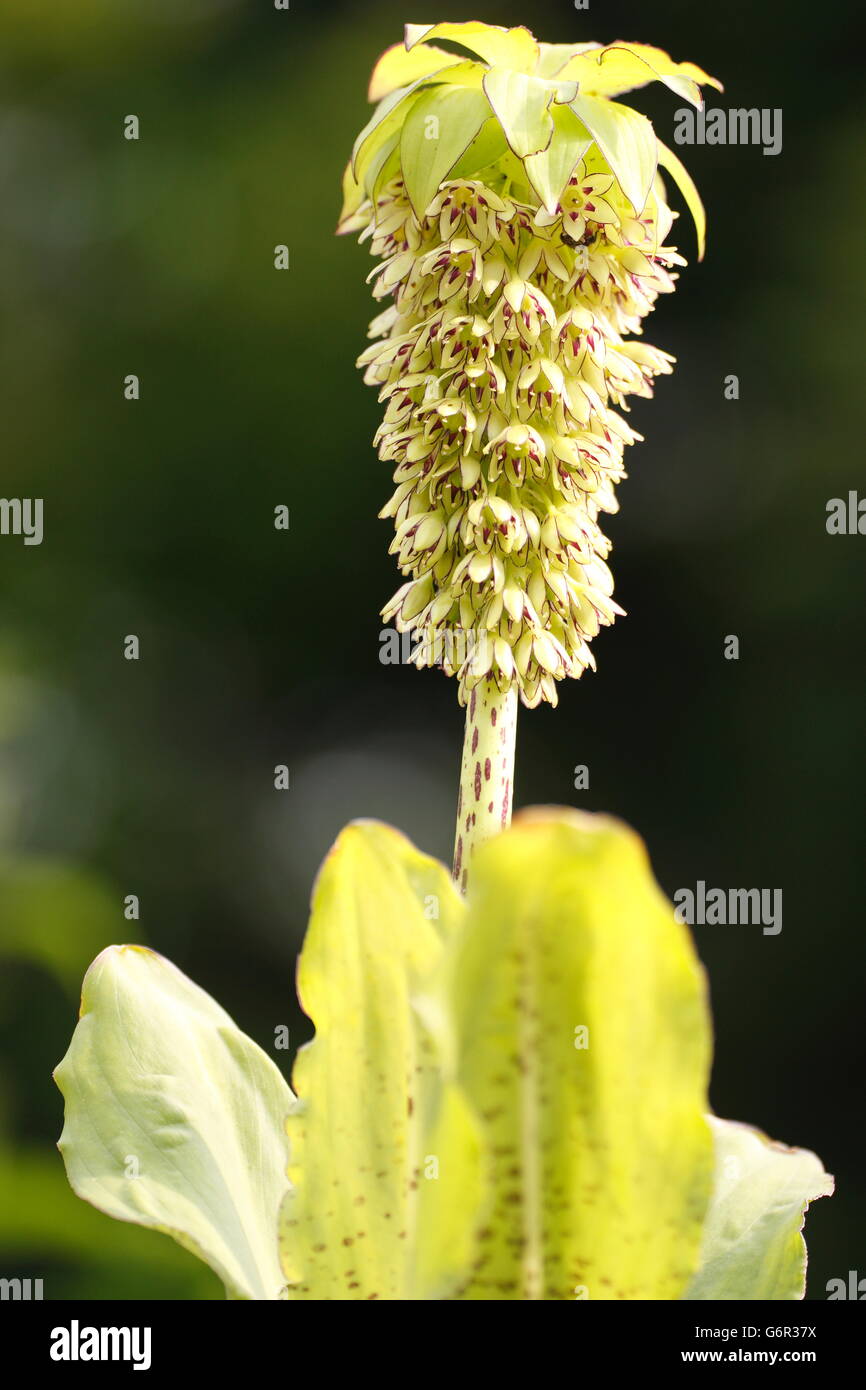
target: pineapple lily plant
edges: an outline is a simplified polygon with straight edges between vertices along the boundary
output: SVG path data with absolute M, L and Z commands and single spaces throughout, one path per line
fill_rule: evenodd
M 377 104 L 346 169 L 341 227 L 372 242 L 374 295 L 385 303 L 360 362 L 385 403 L 378 452 L 394 466 L 393 549 L 406 581 L 384 612 L 418 639 L 415 660 L 453 675 L 467 711 L 453 874 L 381 823 L 354 823 L 343 832 L 320 870 L 298 973 L 299 997 L 316 1035 L 296 1056 L 291 1090 L 275 1065 L 214 1001 L 161 956 L 137 946 L 108 947 L 85 976 L 80 1021 L 56 1077 L 67 1104 L 61 1148 L 74 1191 L 112 1216 L 162 1230 L 212 1265 L 232 1299 L 357 1300 L 787 1300 L 804 1296 L 804 1210 L 833 1187 L 816 1156 L 707 1113 L 710 1025 L 704 978 L 688 933 L 655 883 L 641 841 L 618 821 L 561 809 L 511 813 L 517 706 L 556 701 L 556 682 L 592 666 L 591 638 L 617 614 L 601 518 L 615 509 L 625 447 L 639 438 L 620 414 L 673 360 L 640 339 L 642 320 L 685 262 L 668 242 L 674 219 L 659 169 L 667 170 L 687 201 L 703 251 L 704 214 L 691 178 L 640 113 L 612 98 L 655 79 L 697 105 L 707 74 L 643 44 L 539 45 L 529 32 L 471 23 L 416 26 L 377 63 L 369 95 Z

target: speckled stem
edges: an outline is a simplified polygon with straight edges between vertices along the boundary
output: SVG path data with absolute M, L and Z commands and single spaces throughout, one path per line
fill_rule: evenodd
M 465 892 L 473 854 L 478 845 L 510 824 L 511 813 L 518 701 L 517 685 L 512 683 L 503 693 L 493 680 L 486 680 L 473 688 L 468 701 L 457 813 L 457 823 L 453 877 L 461 891 Z

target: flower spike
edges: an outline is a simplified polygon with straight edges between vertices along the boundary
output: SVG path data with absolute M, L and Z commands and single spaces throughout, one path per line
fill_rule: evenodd
M 469 708 L 496 709 L 489 690 L 532 706 L 557 700 L 557 681 L 594 666 L 590 643 L 618 614 L 601 517 L 617 510 L 616 487 L 625 475 L 624 450 L 639 438 L 624 417 L 630 396 L 651 396 L 655 377 L 671 371 L 673 358 L 641 340 L 642 323 L 660 295 L 672 291 L 682 258 L 668 239 L 674 219 L 658 168 L 669 170 L 693 216 L 702 253 L 705 217 L 698 193 L 679 159 L 658 142 L 648 119 L 612 97 L 656 79 L 696 105 L 708 74 L 647 45 L 540 45 L 526 28 L 448 23 L 407 26 L 405 44 L 388 50 L 376 66 L 369 91 L 379 104 L 356 142 L 344 183 L 345 200 L 339 230 L 360 232 L 377 259 L 371 291 L 383 304 L 359 363 L 385 406 L 376 440 L 380 457 L 392 465 L 396 491 L 382 512 L 396 527 L 392 548 L 406 581 L 383 611 L 386 619 L 419 638 L 412 660 L 456 675 L 462 704 L 479 684 L 490 688 Z M 469 835 L 490 816 L 505 825 L 510 814 L 510 780 L 481 790 L 467 814 Z M 466 727 L 476 744 L 489 742 L 492 729 Z M 437 46 L 458 44 L 463 57 Z

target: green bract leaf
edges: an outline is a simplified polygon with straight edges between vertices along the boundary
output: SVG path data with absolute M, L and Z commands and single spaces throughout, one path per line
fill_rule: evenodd
M 452 170 L 451 178 L 472 178 L 477 176 L 499 159 L 509 149 L 498 118 L 492 117 L 486 120 L 466 151 Z
M 726 1300 L 777 1301 L 802 1299 L 805 1290 L 806 1248 L 801 1232 L 808 1203 L 833 1192 L 834 1183 L 814 1153 L 773 1143 L 758 1131 L 745 1125 L 710 1117 L 716 1152 L 716 1170 L 713 1194 L 706 1217 L 699 1267 L 683 1297 L 688 1300 Z
M 671 174 L 685 200 L 693 219 L 696 231 L 698 248 L 698 259 L 702 260 L 705 252 L 706 216 L 703 204 L 697 189 L 688 171 L 675 153 L 658 140 L 658 163 Z
M 397 131 L 387 139 L 380 148 L 365 175 L 365 188 L 374 208 L 374 214 L 378 214 L 377 201 L 382 188 L 390 179 L 398 176 L 400 172 L 400 132 Z
M 384 140 L 402 126 L 411 104 L 403 105 L 425 83 L 430 81 L 435 74 L 430 74 L 419 78 L 407 86 L 392 91 L 380 101 L 370 119 L 358 135 L 354 143 L 350 162 L 352 171 L 356 179 L 360 179 L 364 160 L 369 160 Z
M 287 1148 L 283 1125 L 294 1098 L 277 1068 L 212 999 L 160 955 L 136 946 L 113 946 L 97 957 L 84 979 L 80 1018 L 68 1052 L 54 1074 L 67 1106 L 60 1144 L 70 1183 L 79 1196 L 113 1217 L 163 1231 L 209 1264 L 236 1299 L 277 1299 L 283 1285 L 276 1240 L 277 1210 L 288 1185 L 285 1175 Z
M 639 217 L 645 204 L 655 176 L 658 159 L 656 138 L 651 123 L 643 115 L 624 105 L 581 93 L 571 103 L 571 108 L 592 134 L 622 190 Z
M 343 179 L 343 203 L 337 227 L 337 234 L 363 230 L 369 222 L 370 212 L 366 205 L 368 201 L 372 203 L 375 217 L 376 200 L 382 184 L 399 173 L 399 150 L 400 128 L 394 130 L 361 158 L 358 170 L 361 182 L 357 181 L 352 173 L 351 162 L 345 168 Z
M 539 57 L 539 44 L 525 27 L 509 29 L 474 21 L 470 22 L 449 22 L 432 25 L 406 24 L 405 29 L 405 48 L 411 50 L 422 41 L 438 39 L 454 42 L 475 53 L 489 64 L 519 69 L 534 69 Z
M 502 68 L 492 68 L 486 74 L 483 81 L 484 89 L 512 150 L 520 158 L 543 151 L 548 147 L 553 133 L 553 123 L 549 110 L 555 95 L 555 88 L 545 80 Z
M 403 127 L 400 149 L 402 171 L 408 195 L 418 218 L 422 218 L 437 191 L 491 114 L 490 105 L 483 92 L 471 87 L 435 87 L 420 97 L 408 115 Z
M 482 846 L 474 859 L 467 925 L 454 944 L 449 990 L 456 1018 L 458 1077 L 481 1118 L 493 1187 L 474 1276 L 463 1296 L 475 1299 L 678 1299 L 695 1267 L 712 1174 L 712 1141 L 704 1115 L 710 1044 L 703 977 L 690 940 L 652 878 L 643 845 L 629 829 L 606 818 L 540 811 L 519 816 L 511 829 Z
M 357 214 L 365 199 L 365 192 L 363 187 L 354 176 L 350 159 L 345 167 L 342 179 L 342 201 L 341 210 L 336 229 L 337 235 L 356 229 L 360 232 L 366 224 L 367 218 L 358 218 Z
M 646 85 L 657 79 L 676 94 L 698 107 L 704 105 L 699 84 L 709 84 L 721 90 L 721 84 L 691 62 L 677 63 L 663 50 L 648 45 L 619 42 L 602 48 L 590 49 L 570 59 L 559 71 L 558 76 L 577 79 L 583 94 L 608 97 Z
M 388 827 L 367 822 L 345 830 L 323 866 L 314 894 L 312 915 L 298 969 L 299 998 L 317 1028 L 314 1041 L 299 1052 L 293 1074 L 300 1105 L 287 1122 L 292 1154 L 289 1174 L 295 1188 L 282 1206 L 281 1247 L 291 1298 L 341 1300 L 439 1298 L 465 1276 L 473 1250 L 481 1191 L 477 1127 L 467 1104 L 453 1084 L 413 1003 L 439 962 L 444 941 L 463 915 L 463 905 L 445 869 Z
M 462 62 L 461 58 L 436 47 L 420 44 L 408 52 L 404 44 L 398 43 L 386 50 L 377 62 L 372 74 L 367 97 L 372 102 L 377 102 L 396 89 L 407 85 L 419 79 L 441 71 L 447 67 Z
M 555 131 L 546 151 L 526 158 L 525 169 L 532 186 L 548 212 L 554 213 L 561 195 L 577 164 L 592 142 L 592 137 L 582 123 L 569 108 L 554 104 L 551 111 Z
M 541 43 L 539 61 L 535 70 L 535 75 L 550 79 L 558 75 L 569 61 L 578 54 L 593 49 L 598 49 L 599 45 L 595 44 L 551 44 Z

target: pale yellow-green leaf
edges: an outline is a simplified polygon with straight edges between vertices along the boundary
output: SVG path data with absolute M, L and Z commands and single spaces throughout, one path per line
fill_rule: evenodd
M 279 1299 L 284 1282 L 279 1263 L 276 1230 L 279 1207 L 287 1188 L 285 1120 L 294 1098 L 276 1066 L 208 995 L 157 953 L 135 946 L 113 946 L 96 958 L 84 980 L 80 1018 L 68 1051 L 54 1075 L 67 1104 L 60 1145 L 70 1182 L 77 1195 L 115 1218 L 163 1231 L 210 1265 L 234 1298 L 265 1300 Z
M 452 171 L 451 177 L 455 179 L 480 177 L 482 171 L 487 169 L 508 150 L 507 142 L 498 119 L 491 116 L 483 125 L 464 154 L 459 160 Z
M 535 75 L 550 79 L 558 75 L 569 61 L 578 54 L 594 49 L 598 50 L 599 44 L 551 44 L 541 43 L 539 47 L 540 53 L 539 61 L 535 70 Z
M 378 60 L 374 68 L 369 85 L 368 98 L 371 102 L 377 102 L 396 89 L 461 62 L 461 58 L 437 47 L 420 44 L 408 51 L 403 43 L 398 43 L 387 49 Z
M 482 1122 L 493 1190 L 473 1277 L 462 1296 L 473 1299 L 678 1299 L 695 1267 L 712 1174 L 712 1141 L 705 1117 L 710 1041 L 704 981 L 690 938 L 653 880 L 643 844 L 627 827 L 602 817 L 541 810 L 517 817 L 511 829 L 481 847 L 473 862 L 467 921 L 448 961 L 456 1026 L 459 1079 Z
M 401 127 L 420 87 L 431 79 L 429 75 L 417 79 L 407 86 L 393 90 L 381 99 L 368 122 L 359 133 L 354 143 L 351 158 L 351 168 L 356 179 L 360 179 L 365 160 L 369 161 L 386 138 Z
M 375 210 L 379 196 L 383 187 L 390 179 L 398 177 L 400 173 L 400 132 L 396 130 L 380 148 L 365 175 L 365 186 Z
M 703 1233 L 700 1264 L 683 1297 L 690 1301 L 781 1301 L 802 1299 L 805 1291 L 806 1249 L 801 1232 L 808 1203 L 833 1193 L 833 1180 L 814 1153 L 777 1144 L 747 1125 L 712 1117 L 710 1121 L 715 1143 L 715 1181 Z
M 424 993 L 439 962 L 444 940 L 454 932 L 464 908 L 445 868 L 418 852 L 396 831 L 372 822 L 348 826 L 323 865 L 314 894 L 312 915 L 298 970 L 299 999 L 317 1029 L 314 1041 L 298 1053 L 293 1077 L 300 1104 L 288 1121 L 293 1191 L 283 1206 L 280 1247 L 291 1297 L 301 1300 L 394 1300 L 443 1297 L 465 1275 L 474 1244 L 480 1183 L 477 1123 L 450 1080 L 429 1030 L 415 1006 L 415 996 Z
M 484 77 L 483 86 L 495 114 L 499 120 L 509 145 L 515 154 L 521 159 L 546 149 L 552 137 L 553 123 L 549 110 L 555 95 L 554 87 L 547 81 L 502 67 L 490 68 Z
M 436 73 L 418 79 L 409 86 L 398 89 L 382 99 L 372 117 L 356 139 L 349 165 L 343 181 L 344 209 L 338 224 L 338 231 L 353 229 L 355 224 L 353 218 L 358 206 L 358 187 L 370 196 L 380 173 L 399 139 L 405 122 L 419 96 L 421 90 L 435 80 Z M 480 89 L 482 70 L 477 63 L 460 61 L 447 70 L 447 87 Z
M 592 142 L 592 137 L 582 123 L 568 107 L 555 105 L 550 109 L 555 131 L 547 150 L 526 158 L 524 162 L 526 173 L 532 186 L 548 212 L 554 213 L 561 194 L 579 161 Z
M 419 1183 L 423 1185 L 423 1194 L 418 1203 L 413 1272 L 408 1283 L 419 1298 L 434 1299 L 453 1297 L 468 1279 L 477 1249 L 480 1226 L 479 1218 L 485 1196 L 481 1144 L 481 1127 L 476 1115 L 462 1091 L 453 1083 L 442 1085 L 439 1111 L 427 1124 Z
M 625 195 L 632 204 L 636 215 L 640 215 L 652 186 L 656 171 L 658 159 L 656 138 L 651 124 L 646 117 L 626 106 L 580 92 L 571 104 L 571 108 L 591 133 Z
M 698 259 L 702 260 L 705 252 L 706 236 L 706 216 L 704 207 L 696 186 L 689 173 L 677 155 L 659 140 L 658 143 L 658 157 L 659 165 L 670 173 L 685 200 L 694 222 L 696 232 L 698 249 Z
M 482 91 L 466 87 L 441 86 L 424 93 L 413 106 L 403 126 L 400 145 L 402 171 L 408 195 L 418 218 L 422 218 L 437 191 L 491 114 L 489 102 Z
M 362 223 L 357 222 L 357 214 L 365 198 L 365 191 L 362 184 L 357 180 L 353 172 L 351 159 L 345 167 L 342 179 L 342 204 L 336 230 L 338 235 L 355 229 L 360 230 Z
M 558 76 L 578 79 L 582 94 L 610 97 L 658 80 L 679 96 L 699 107 L 703 104 L 699 84 L 708 84 L 721 90 L 721 84 L 696 65 L 689 62 L 677 63 L 663 50 L 648 45 L 618 42 L 603 48 L 589 50 L 570 59 L 559 72 Z
M 358 173 L 360 181 L 352 174 L 351 161 L 346 167 L 343 178 L 343 203 L 336 234 L 363 230 L 370 220 L 371 210 L 367 203 L 372 204 L 374 212 L 377 196 L 384 182 L 399 173 L 399 152 L 400 128 L 390 132 L 376 147 L 366 151 L 359 162 Z
M 539 57 L 539 44 L 525 27 L 509 29 L 473 21 L 429 25 L 409 24 L 405 25 L 405 47 L 410 50 L 423 41 L 438 39 L 454 42 L 475 53 L 488 64 L 533 71 Z

